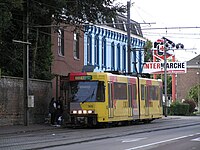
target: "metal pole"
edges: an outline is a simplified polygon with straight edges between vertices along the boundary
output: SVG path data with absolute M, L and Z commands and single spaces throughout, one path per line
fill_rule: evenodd
M 198 69 L 199 71 L 197 73 L 198 77 L 197 75 L 198 79 L 198 111 L 200 114 L 200 57 L 198 63 L 197 61 L 198 65 Z
M 29 114 L 28 103 L 29 87 L 29 44 L 27 44 L 24 46 L 23 55 L 23 85 L 24 91 L 23 89 L 24 93 L 24 125 L 27 126 L 29 125 Z M 24 24 L 24 35 L 25 33 L 24 37 L 26 41 L 26 43 L 29 43 L 29 38 L 28 40 L 29 34 L 29 24 L 28 26 L 29 20 L 29 0 L 27 0 L 26 7 L 25 5 L 26 9 L 25 8 L 26 12 L 26 18 L 23 20 L 26 20 Z
M 127 1 L 127 47 L 128 51 L 127 52 L 127 56 L 128 58 L 127 57 L 128 69 L 128 73 L 131 73 L 131 53 L 130 38 L 130 1 Z
M 175 102 L 176 100 L 176 77 L 174 76 L 176 76 L 174 72 L 172 75 L 172 101 Z M 175 62 L 175 55 L 173 55 L 172 58 L 172 62 Z
M 164 88 L 165 94 L 165 117 L 167 117 L 168 112 L 167 107 L 168 103 L 167 94 L 167 67 L 166 52 L 167 49 L 165 45 L 166 44 L 166 40 L 164 38 L 164 79 L 165 83 L 164 81 L 165 85 L 165 90 Z
M 198 82 L 198 110 L 200 114 L 200 71 L 198 74 L 199 78 L 198 76 L 199 80 L 198 78 L 199 81 Z

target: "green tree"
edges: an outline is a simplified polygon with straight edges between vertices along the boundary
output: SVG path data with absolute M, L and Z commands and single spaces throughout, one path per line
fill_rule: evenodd
M 117 3 L 114 5 L 115 0 L 73 0 L 75 1 L 67 0 L 63 0 L 60 9 L 54 13 L 54 19 L 55 19 L 57 23 L 65 21 L 68 25 L 68 23 L 77 24 L 75 25 L 80 24 L 88 22 L 91 23 L 101 23 L 105 21 L 111 20 L 111 18 L 116 18 L 114 17 L 118 14 L 116 13 L 125 13 L 126 9 L 126 6 L 122 5 L 119 4 L 121 3 Z M 56 5 L 54 4 L 50 5 L 52 6 Z
M 53 23 L 59 26 L 60 23 L 63 23 L 77 25 L 88 22 L 102 22 L 113 17 L 118 13 L 122 13 L 125 12 L 126 8 L 125 6 L 120 6 L 119 4 L 113 5 L 115 0 L 73 0 L 27 0 L 29 3 L 29 20 L 28 24 L 30 29 L 29 40 L 31 44 L 30 47 L 30 77 L 34 78 L 45 79 L 51 79 L 52 75 L 50 69 L 53 58 L 51 51 L 51 29 L 50 25 Z M 24 19 L 24 15 L 26 14 L 26 1 L 20 0 L 3 0 L 0 4 L 1 9 L 0 12 L 0 67 L 2 71 L 2 75 L 6 75 L 13 76 L 22 77 L 23 73 L 23 44 L 13 43 L 13 39 L 23 41 L 23 25 L 27 23 Z
M 153 57 L 152 48 L 153 46 L 151 41 L 147 39 L 147 40 L 144 47 L 144 62 L 153 62 Z
M 191 88 L 190 89 L 188 92 L 187 97 L 187 99 L 191 99 L 195 101 L 197 105 L 198 101 L 198 94 L 200 87 L 200 85 L 196 85 Z M 199 86 L 199 87 L 198 88 L 198 86 Z
M 16 48 L 12 41 L 15 37 L 16 33 L 20 31 L 18 27 L 14 24 L 13 25 L 14 18 L 17 19 L 19 17 L 12 12 L 16 12 L 16 10 L 22 11 L 22 0 L 4 0 L 6 1 L 1 1 L 0 4 L 1 9 L 0 10 L 0 66 L 3 75 L 10 75 L 19 74 L 19 73 L 21 69 L 21 62 L 19 61 L 17 61 L 21 59 L 21 47 L 18 47 L 18 51 L 16 51 Z
M 167 75 L 167 94 L 172 94 L 172 76 L 171 75 Z M 163 90 L 165 88 L 165 84 L 164 75 L 161 76 L 163 83 Z M 164 93 L 164 90 L 163 91 Z

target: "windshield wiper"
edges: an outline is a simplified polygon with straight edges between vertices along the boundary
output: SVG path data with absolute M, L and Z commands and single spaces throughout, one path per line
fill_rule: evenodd
M 94 95 L 94 93 L 95 89 L 94 89 L 91 95 L 90 95 L 83 101 L 81 102 L 83 103 L 87 101 L 93 97 Z

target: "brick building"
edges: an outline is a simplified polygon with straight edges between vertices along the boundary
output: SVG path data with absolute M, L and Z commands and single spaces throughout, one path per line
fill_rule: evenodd
M 55 31 L 52 27 L 52 50 L 54 58 L 52 67 L 51 68 L 52 73 L 56 75 L 52 82 L 53 96 L 57 98 L 60 96 L 63 96 L 66 103 L 66 89 L 62 89 L 63 80 L 67 80 L 68 73 L 73 72 L 78 72 L 82 71 L 83 67 L 89 65 L 94 67 L 94 71 L 98 72 L 105 71 L 122 71 L 127 74 L 128 70 L 128 66 L 127 61 L 128 57 L 127 52 L 127 30 L 126 17 L 119 15 L 116 20 L 113 18 L 108 25 L 90 25 L 92 24 L 85 25 L 81 28 L 75 28 L 69 25 L 62 25 Z M 136 50 L 131 50 L 131 62 L 137 62 L 137 67 L 140 73 L 142 72 L 142 68 L 144 57 L 144 51 L 142 50 L 146 40 L 143 37 L 141 29 L 140 24 L 132 20 L 131 21 L 130 29 L 131 31 L 130 40 L 131 48 Z M 131 72 L 135 72 L 134 65 L 135 64 L 131 63 Z
M 62 25 L 56 32 L 55 29 L 52 29 L 52 39 L 51 37 L 52 44 L 53 62 L 51 69 L 52 73 L 55 74 L 55 78 L 52 81 L 52 94 L 53 96 L 58 98 L 59 95 L 60 97 L 60 80 L 63 76 L 65 77 L 71 72 L 80 72 L 82 69 L 84 62 L 83 63 L 84 51 L 84 45 L 83 47 L 84 41 L 84 33 L 78 29 L 76 30 L 73 26 L 67 25 Z
M 186 98 L 188 93 L 190 89 L 191 88 L 196 85 L 200 84 L 200 55 L 199 55 L 187 62 L 187 73 L 183 74 L 177 74 L 177 84 L 176 82 L 177 100 L 187 99 Z

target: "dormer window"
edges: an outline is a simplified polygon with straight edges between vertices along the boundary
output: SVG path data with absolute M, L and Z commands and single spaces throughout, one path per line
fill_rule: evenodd
M 113 27 L 116 28 L 116 26 L 114 18 L 112 18 Z

